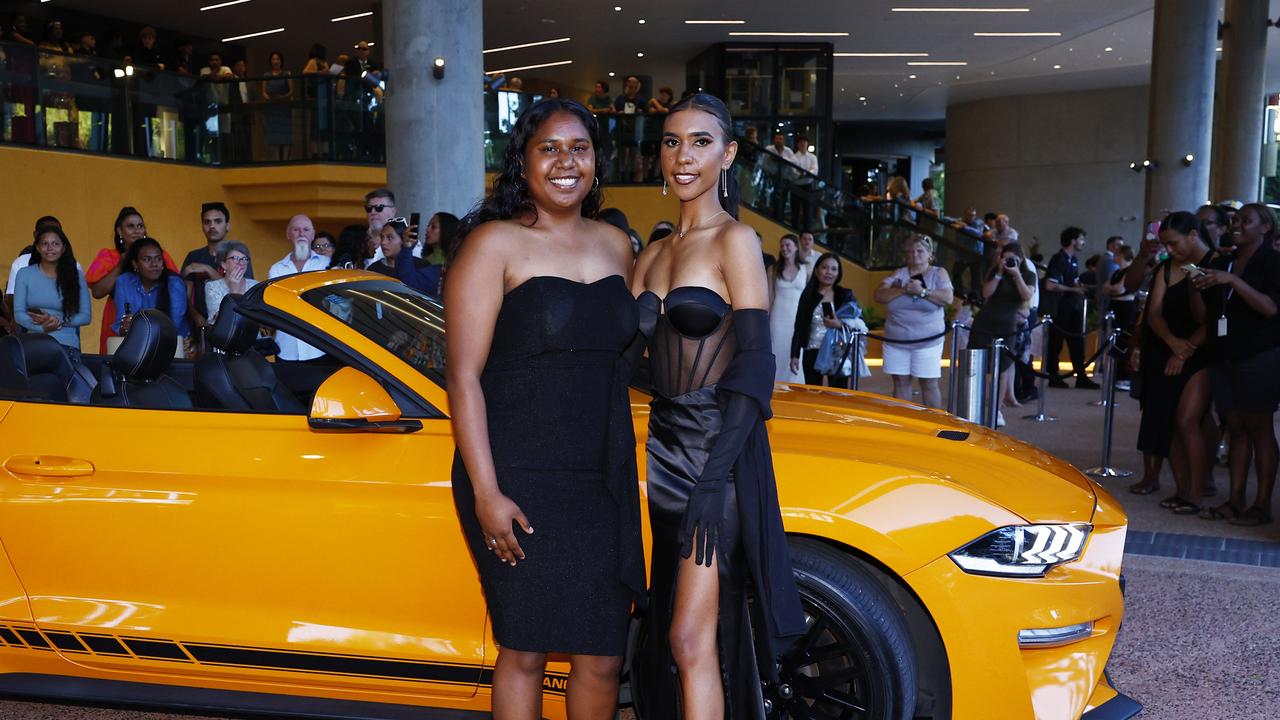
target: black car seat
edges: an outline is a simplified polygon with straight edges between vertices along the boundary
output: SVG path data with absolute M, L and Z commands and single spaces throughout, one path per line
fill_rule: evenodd
M 172 321 L 166 314 L 154 309 L 146 309 L 134 315 L 130 329 L 114 354 L 102 367 L 98 386 L 93 393 L 92 402 L 96 405 L 158 409 L 189 409 L 193 407 L 190 396 L 178 382 L 164 374 L 172 363 L 177 345 L 177 334 Z
M 195 367 L 195 388 L 201 405 L 246 411 L 301 414 L 306 411 L 294 395 L 279 381 L 271 364 L 254 348 L 259 332 L 259 324 L 237 311 L 240 296 L 231 294 L 224 297 L 219 307 L 217 319 L 208 337 L 209 343 L 222 352 L 207 352 L 197 360 Z
M 88 370 L 72 359 L 66 348 L 51 336 L 37 333 L 0 336 L 0 397 L 11 399 L 25 399 L 80 403 L 88 403 L 97 382 Z

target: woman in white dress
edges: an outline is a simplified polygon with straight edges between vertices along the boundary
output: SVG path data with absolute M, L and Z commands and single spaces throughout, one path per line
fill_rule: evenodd
M 775 381 L 803 383 L 804 379 L 802 373 L 791 370 L 790 351 L 795 318 L 800 297 L 807 283 L 809 272 L 808 266 L 798 261 L 798 238 L 791 233 L 781 237 L 778 261 L 769 268 L 768 275 L 771 305 L 770 310 L 770 329 L 776 364 Z

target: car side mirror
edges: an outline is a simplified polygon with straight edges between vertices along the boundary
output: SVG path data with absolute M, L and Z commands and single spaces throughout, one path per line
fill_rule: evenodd
M 421 421 L 400 419 L 400 409 L 382 386 L 367 374 L 350 367 L 345 367 L 332 374 L 316 391 L 308 417 L 309 427 L 314 430 L 332 432 L 363 432 L 404 433 L 415 432 L 423 428 Z

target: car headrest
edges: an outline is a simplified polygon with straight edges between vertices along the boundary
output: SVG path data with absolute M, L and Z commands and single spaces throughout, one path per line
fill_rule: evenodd
M 159 377 L 170 365 L 175 355 L 177 339 L 175 326 L 168 316 L 156 309 L 146 309 L 134 315 L 130 329 L 110 361 L 112 369 L 126 380 L 134 382 L 147 382 Z
M 230 294 L 223 298 L 219 306 L 217 318 L 208 339 L 214 347 L 228 354 L 239 355 L 251 348 L 259 335 L 259 324 L 237 311 L 240 295 Z
M 43 334 L 28 333 L 6 337 L 9 348 L 7 354 L 11 362 L 26 376 L 49 373 L 58 373 L 71 364 L 66 352 L 60 344 L 53 337 Z

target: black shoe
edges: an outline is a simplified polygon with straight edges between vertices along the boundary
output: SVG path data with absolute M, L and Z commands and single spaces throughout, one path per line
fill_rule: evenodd
M 1070 387 L 1061 376 L 1054 376 L 1049 378 L 1048 382 L 1048 386 L 1052 388 L 1064 389 Z
M 1076 378 L 1075 388 L 1079 389 L 1096 390 L 1100 388 L 1099 384 L 1084 376 Z

